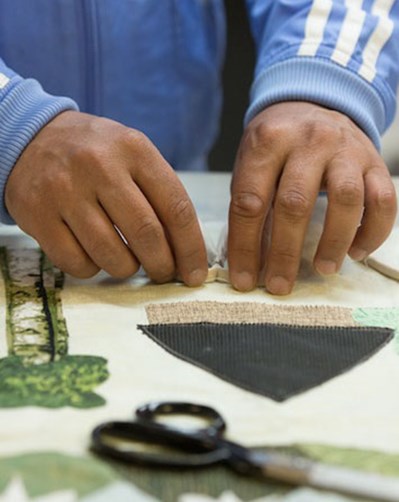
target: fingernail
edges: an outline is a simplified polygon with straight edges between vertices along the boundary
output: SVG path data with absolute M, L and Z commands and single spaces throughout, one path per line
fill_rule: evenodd
M 254 278 L 250 273 L 246 272 L 242 272 L 237 274 L 232 278 L 232 283 L 233 287 L 239 291 L 244 292 L 252 290 L 254 288 L 255 282 Z
M 361 261 L 365 259 L 368 255 L 368 253 L 364 250 L 360 248 L 354 247 L 352 247 L 349 251 L 349 255 L 353 260 L 357 261 Z
M 202 285 L 206 278 L 207 274 L 206 270 L 200 269 L 196 269 L 191 272 L 190 273 L 188 277 L 187 285 L 191 287 L 196 287 Z
M 281 276 L 275 276 L 270 278 L 267 282 L 267 283 L 266 287 L 269 293 L 276 295 L 286 295 L 290 293 L 292 288 L 291 284 L 288 280 Z
M 322 275 L 332 275 L 336 273 L 337 271 L 337 265 L 334 261 L 328 260 L 319 260 L 315 265 L 316 270 Z

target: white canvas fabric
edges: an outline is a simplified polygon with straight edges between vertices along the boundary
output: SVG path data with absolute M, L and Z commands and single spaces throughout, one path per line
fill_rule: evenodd
M 321 277 L 314 272 L 311 264 L 315 237 L 320 232 L 325 200 L 321 199 L 310 229 L 311 235 L 306 244 L 298 281 L 291 295 L 284 297 L 273 297 L 260 288 L 246 294 L 237 293 L 228 284 L 215 282 L 198 288 L 188 288 L 180 283 L 153 285 L 142 275 L 126 281 L 115 280 L 102 273 L 90 280 L 78 280 L 67 276 L 62 295 L 63 309 L 69 332 L 69 353 L 101 356 L 107 359 L 110 378 L 95 390 L 107 401 L 104 406 L 83 410 L 72 408 L 48 409 L 35 407 L 0 409 L 0 440 L 2 455 L 33 451 L 56 451 L 77 454 L 87 453 L 90 432 L 98 423 L 112 419 L 130 419 L 136 406 L 151 400 L 173 400 L 194 401 L 216 407 L 227 419 L 229 438 L 246 445 L 313 443 L 399 453 L 399 396 L 394 383 L 399 381 L 399 356 L 396 339 L 365 363 L 344 374 L 285 403 L 278 403 L 242 390 L 168 354 L 137 329 L 137 325 L 148 323 L 146 308 L 149 304 L 208 301 L 217 302 L 255 302 L 270 306 L 324 306 L 363 309 L 365 324 L 376 322 L 372 317 L 367 321 L 367 311 L 378 309 L 381 326 L 385 322 L 384 312 L 396 312 L 399 307 L 399 284 L 363 264 L 346 260 L 340 273 L 332 277 Z M 192 196 L 204 223 L 214 218 L 225 219 L 228 205 L 229 179 L 227 175 L 186 175 L 182 178 Z M 1 230 L 3 245 L 27 247 L 37 245 L 14 229 L 6 228 Z M 1 281 L 0 322 L 0 357 L 6 357 L 4 288 Z M 206 202 L 201 196 L 207 192 Z

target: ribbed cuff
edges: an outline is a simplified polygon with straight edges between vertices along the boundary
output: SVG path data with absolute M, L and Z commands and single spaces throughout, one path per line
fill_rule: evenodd
M 9 174 L 23 151 L 39 130 L 58 114 L 66 110 L 77 110 L 78 108 L 75 102 L 69 98 L 52 96 L 46 93 L 37 81 L 30 79 L 24 79 L 16 77 L 1 91 L 0 96 L 0 222 L 8 224 L 16 224 L 7 211 L 4 201 L 4 191 Z
M 287 101 L 309 101 L 343 113 L 352 119 L 369 137 L 377 148 L 380 149 L 380 135 L 385 129 L 387 120 L 383 101 L 378 92 L 367 82 L 351 71 L 332 62 L 321 59 L 306 57 L 297 57 L 275 64 L 258 75 L 251 89 L 251 103 L 245 118 L 245 126 L 257 114 L 266 107 L 278 102 Z

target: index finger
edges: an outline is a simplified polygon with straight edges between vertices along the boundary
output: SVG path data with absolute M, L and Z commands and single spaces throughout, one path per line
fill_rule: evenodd
M 191 286 L 197 286 L 203 283 L 207 275 L 207 257 L 203 238 L 197 216 L 193 205 L 182 183 L 176 174 L 166 161 L 159 155 L 146 168 L 136 171 L 134 179 L 137 184 L 153 208 L 164 227 L 175 257 L 177 269 L 184 282 Z

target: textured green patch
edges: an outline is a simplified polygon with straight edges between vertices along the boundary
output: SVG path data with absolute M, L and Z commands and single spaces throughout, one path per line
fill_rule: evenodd
M 353 319 L 360 324 L 366 326 L 370 326 L 387 327 L 395 330 L 395 344 L 396 350 L 399 354 L 399 308 L 359 308 L 353 311 Z
M 225 490 L 233 491 L 242 501 L 249 501 L 269 495 L 285 494 L 291 491 L 292 487 L 270 481 L 239 475 L 224 465 L 215 465 L 207 468 L 180 470 L 182 469 L 149 468 L 118 463 L 113 461 L 109 463 L 98 458 L 89 456 L 79 457 L 53 453 L 34 453 L 5 458 L 0 458 L 0 496 L 14 476 L 18 476 L 22 478 L 27 491 L 32 498 L 62 490 L 75 490 L 80 498 L 124 478 L 143 491 L 165 502 L 174 502 L 184 493 L 200 493 L 217 499 Z M 324 445 L 304 444 L 299 446 L 277 449 L 284 452 L 307 457 L 321 462 L 399 477 L 399 456 L 377 452 L 338 448 Z M 265 452 L 266 448 L 258 448 Z
M 274 495 L 288 493 L 293 489 L 289 486 L 284 484 L 239 475 L 227 467 L 218 465 L 207 468 L 185 470 L 183 476 L 181 470 L 163 469 L 152 470 L 141 467 L 113 463 L 120 473 L 143 491 L 165 502 L 175 502 L 183 493 L 201 493 L 216 498 L 227 490 L 233 491 L 242 501 L 250 501 L 268 495 Z M 313 459 L 325 463 L 372 472 L 376 472 L 386 475 L 399 477 L 399 455 L 393 455 L 370 451 L 364 451 L 309 444 L 290 447 L 279 448 L 280 451 Z M 265 451 L 265 447 L 259 449 Z
M 0 407 L 16 407 L 33 405 L 53 408 L 65 406 L 84 408 L 99 406 L 105 403 L 104 399 L 93 392 L 94 388 L 109 377 L 104 358 L 92 356 L 68 356 L 68 331 L 62 310 L 61 295 L 64 278 L 63 272 L 55 268 L 40 249 L 12 249 L 0 248 L 0 267 L 5 281 L 7 313 L 6 317 L 8 352 L 10 357 L 0 360 Z
M 112 462 L 111 464 L 120 475 L 142 491 L 163 502 L 176 502 L 180 496 L 186 493 L 192 493 L 203 494 L 218 499 L 224 491 L 230 491 L 243 501 L 251 501 L 269 495 L 285 494 L 290 491 L 290 487 L 259 478 L 241 475 L 221 464 L 195 469 L 175 469 L 163 467 L 153 469 L 135 465 Z
M 91 493 L 120 479 L 112 469 L 104 463 L 90 457 L 77 457 L 54 453 L 33 453 L 4 458 L 0 458 L 0 496 L 12 479 L 17 475 L 22 478 L 26 489 L 30 497 L 38 497 L 56 491 L 73 489 L 80 497 Z
M 339 448 L 330 446 L 321 445 L 307 444 L 298 446 L 298 451 L 302 454 L 311 458 L 325 463 L 344 466 L 350 468 L 373 472 L 388 476 L 399 477 L 399 455 L 382 453 L 375 451 Z
M 100 357 L 90 356 L 66 356 L 58 361 L 36 365 L 24 366 L 22 358 L 15 356 L 11 356 L 0 360 L 0 407 L 16 407 L 33 405 L 54 408 L 65 406 L 70 406 L 80 408 L 88 408 L 102 405 L 106 402 L 102 397 L 92 392 L 94 388 L 107 379 L 109 375 L 106 366 L 106 360 Z

